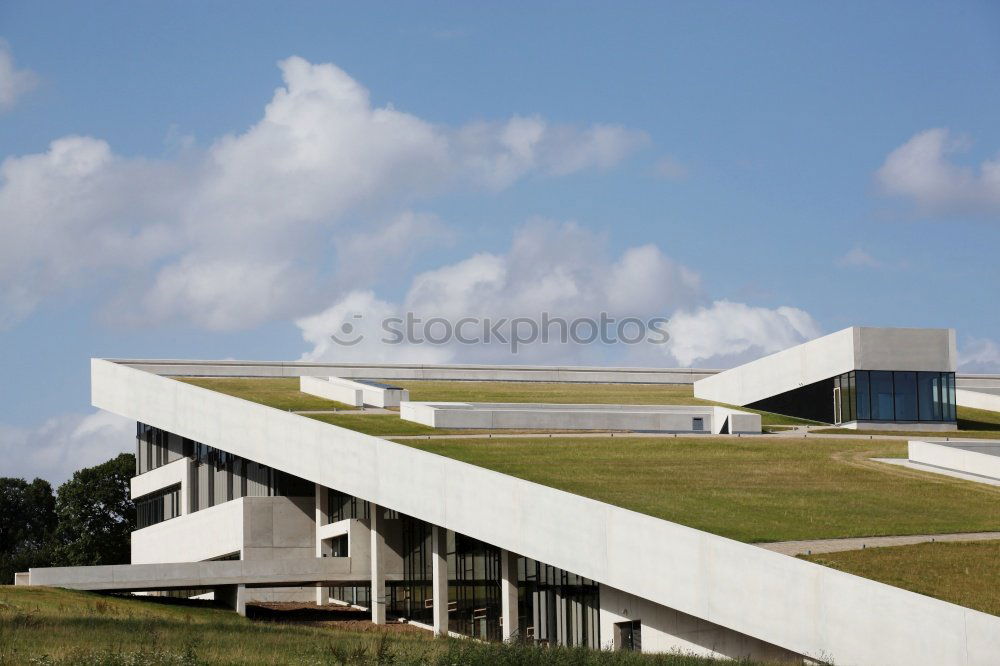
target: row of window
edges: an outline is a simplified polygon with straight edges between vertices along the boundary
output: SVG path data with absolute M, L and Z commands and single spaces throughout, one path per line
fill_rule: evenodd
M 134 500 L 137 513 L 136 528 L 140 529 L 181 515 L 181 502 L 180 485 L 178 484 Z
M 834 422 L 869 421 L 953 422 L 956 418 L 955 374 L 946 372 L 900 371 L 875 371 L 857 370 L 834 377 Z

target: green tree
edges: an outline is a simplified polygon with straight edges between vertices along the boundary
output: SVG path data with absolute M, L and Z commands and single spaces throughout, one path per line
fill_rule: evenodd
M 135 470 L 134 454 L 124 453 L 102 464 L 75 472 L 72 478 L 59 487 L 56 499 L 56 511 L 58 522 L 55 535 L 56 545 L 56 559 L 61 566 L 121 564 L 130 562 L 130 534 L 135 524 L 135 509 L 130 497 L 130 480 Z
M 47 481 L 37 478 L 30 483 L 22 478 L 0 478 L 0 584 L 12 584 L 14 573 L 33 567 L 49 565 L 51 560 L 51 538 L 56 525 L 55 502 L 51 486 Z

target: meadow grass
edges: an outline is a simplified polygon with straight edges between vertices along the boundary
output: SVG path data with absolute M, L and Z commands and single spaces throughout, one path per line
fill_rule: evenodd
M 901 546 L 870 548 L 862 550 L 804 556 L 802 558 L 843 571 L 995 615 L 1000 615 L 1000 541 L 979 541 L 975 542 L 938 542 Z
M 390 632 L 367 625 L 364 631 L 334 627 L 255 621 L 240 617 L 230 610 L 189 602 L 109 596 L 51 588 L 0 586 L 0 665 L 41 664 L 113 666 L 296 664 L 474 666 L 500 665 L 547 666 L 577 665 L 610 666 L 654 665 L 671 666 L 707 666 L 712 660 L 680 655 L 650 655 L 569 648 L 541 648 L 528 645 L 490 644 L 458 639 L 433 639 L 429 633 Z
M 406 440 L 403 444 L 745 542 L 762 542 L 849 537 L 989 531 L 1000 530 L 1000 488 L 875 462 L 869 458 L 906 457 L 906 443 L 902 440 L 884 440 L 679 437 L 675 438 L 496 438 L 488 439 Z
M 299 390 L 299 378 L 205 378 L 183 377 L 177 379 L 183 382 L 282 410 L 298 411 L 303 410 L 353 410 L 353 406 L 304 393 Z

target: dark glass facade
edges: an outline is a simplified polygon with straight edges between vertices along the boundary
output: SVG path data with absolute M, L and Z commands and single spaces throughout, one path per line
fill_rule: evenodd
M 181 507 L 180 486 L 179 484 L 136 499 L 135 504 L 137 515 L 136 529 L 140 529 L 181 515 Z
M 858 370 L 835 377 L 832 381 L 833 397 L 833 416 L 830 422 L 843 423 L 855 421 L 936 422 L 956 422 L 955 373 L 912 371 L 870 371 Z
M 184 457 L 193 458 L 193 468 L 188 489 L 188 509 L 193 512 L 246 496 L 273 496 L 312 497 L 315 491 L 314 484 L 289 474 L 145 424 L 137 423 L 137 474 L 142 474 Z M 137 508 L 148 499 L 150 503 L 144 514 L 138 516 L 140 528 L 149 526 L 180 514 L 180 487 L 176 491 L 176 512 L 160 500 L 162 511 L 158 508 L 153 495 L 135 500 Z
M 578 645 L 600 648 L 598 588 L 597 583 L 551 566 L 522 557 L 518 561 L 519 600 L 518 605 L 519 635 L 528 640 L 549 644 Z M 467 536 L 448 531 L 446 544 L 449 587 L 449 631 L 485 640 L 501 640 L 501 574 L 500 549 Z M 403 580 L 386 582 L 387 610 L 390 615 L 426 624 L 433 624 L 431 525 L 426 522 L 385 509 L 381 519 L 388 546 L 399 549 L 402 556 Z M 367 503 L 330 490 L 331 522 L 345 518 L 367 519 Z M 370 587 L 330 587 L 331 598 L 362 606 L 369 606 Z M 342 512 L 336 515 L 332 507 L 340 507 Z

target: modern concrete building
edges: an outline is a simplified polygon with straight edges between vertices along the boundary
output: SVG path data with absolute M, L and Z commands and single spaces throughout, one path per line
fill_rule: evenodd
M 917 423 L 925 407 L 942 417 L 932 425 L 954 424 L 954 335 L 949 331 L 918 332 L 849 329 L 794 351 L 768 373 L 673 370 L 464 366 L 392 366 L 335 364 L 92 360 L 93 405 L 137 421 L 137 474 L 131 483 L 140 521 L 132 539 L 132 565 L 35 569 L 18 582 L 98 590 L 209 590 L 241 612 L 253 600 L 298 599 L 346 603 L 369 609 L 376 624 L 402 618 L 436 632 L 498 640 L 517 638 L 546 643 L 806 663 L 986 666 L 1000 654 L 1000 618 L 651 516 L 172 379 L 170 375 L 304 378 L 353 377 L 402 381 L 406 377 L 580 382 L 689 383 L 719 377 L 717 401 L 748 405 L 815 383 L 850 397 L 859 410 L 860 372 L 868 373 L 869 409 L 891 399 L 894 418 L 916 400 Z M 490 418 L 482 427 L 552 424 L 552 419 L 582 418 L 587 425 L 613 424 L 608 419 L 652 419 L 659 430 L 693 430 L 700 413 L 706 431 L 760 431 L 760 416 L 725 407 L 485 405 L 401 402 L 401 411 L 434 427 L 474 427 L 447 418 Z M 886 398 L 879 385 L 885 372 L 901 385 Z M 755 378 L 767 385 L 762 392 L 749 385 Z M 917 351 L 896 348 L 896 344 L 916 344 Z
M 695 397 L 834 424 L 847 428 L 944 431 L 956 429 L 956 347 L 954 330 L 851 327 L 810 341 L 737 367 L 694 381 Z

